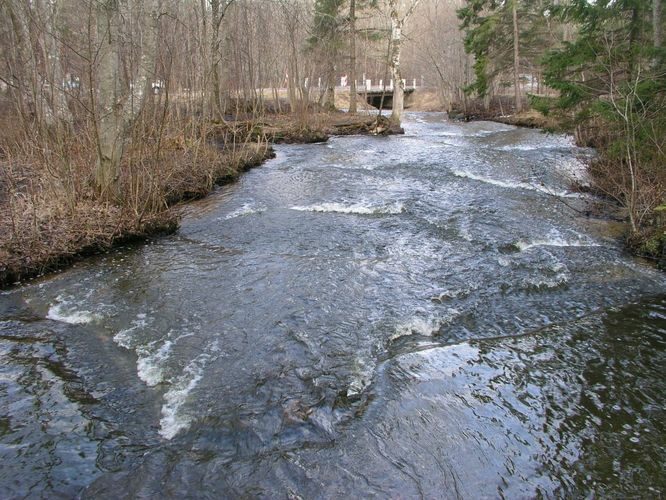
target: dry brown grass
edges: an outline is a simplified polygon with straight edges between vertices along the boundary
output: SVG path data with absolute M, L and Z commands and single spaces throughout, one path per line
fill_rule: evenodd
M 168 207 L 182 200 L 204 196 L 218 183 L 232 181 L 248 168 L 259 164 L 273 153 L 266 142 L 251 142 L 241 141 L 221 147 L 210 141 L 207 132 L 187 124 L 172 124 L 158 135 L 151 130 L 139 130 L 125 154 L 118 183 L 117 195 L 112 202 L 99 199 L 93 185 L 94 152 L 85 133 L 45 136 L 36 134 L 34 140 L 22 133 L 1 133 L 0 141 L 0 286 L 57 269 L 81 256 L 107 249 L 117 242 L 140 238 L 157 233 L 173 231 L 177 226 L 177 215 Z
M 72 209 L 52 200 L 18 197 L 12 204 L 0 206 L 2 221 L 0 244 L 0 282 L 7 283 L 50 271 L 70 262 L 79 256 L 97 252 L 108 248 L 120 240 L 125 241 L 157 232 L 171 230 L 175 227 L 176 219 L 169 212 L 149 214 L 140 219 L 116 206 L 92 201 L 80 201 Z
M 80 257 L 106 249 L 118 242 L 174 230 L 177 226 L 177 217 L 170 207 L 181 201 L 206 196 L 216 184 L 234 181 L 244 171 L 261 163 L 274 154 L 268 142 L 323 142 L 331 135 L 368 133 L 376 122 L 375 117 L 366 115 L 351 116 L 338 113 L 267 114 L 260 118 L 235 120 L 230 122 L 169 122 L 158 128 L 148 125 L 152 120 L 146 119 L 136 125 L 124 155 L 113 201 L 101 200 L 94 187 L 94 150 L 84 124 L 74 133 L 63 131 L 29 134 L 17 132 L 0 133 L 0 286 L 57 269 Z

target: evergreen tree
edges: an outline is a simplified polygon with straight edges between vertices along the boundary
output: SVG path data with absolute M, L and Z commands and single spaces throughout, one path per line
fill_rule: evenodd
M 525 73 L 541 73 L 539 62 L 545 50 L 558 43 L 560 38 L 558 30 L 549 21 L 549 10 L 546 0 L 505 0 L 467 0 L 466 6 L 458 10 L 458 16 L 462 23 L 461 27 L 465 32 L 465 50 L 475 56 L 474 69 L 476 80 L 466 90 L 485 97 L 491 95 L 495 86 L 513 86 L 515 95 L 515 107 L 518 112 L 522 107 L 520 74 Z
M 476 81 L 466 89 L 481 96 L 487 96 L 492 90 L 493 84 L 498 77 L 508 73 L 512 70 L 514 78 L 514 87 L 517 82 L 520 47 L 515 43 L 517 26 L 514 26 L 514 8 L 516 14 L 515 18 L 522 17 L 518 12 L 520 6 L 516 4 L 517 0 L 503 2 L 495 0 L 468 0 L 467 5 L 458 11 L 459 18 L 462 22 L 462 27 L 465 31 L 465 50 L 475 56 L 474 69 Z M 517 96 L 516 103 L 516 109 L 521 105 Z
M 572 0 L 552 11 L 564 22 L 576 24 L 578 33 L 576 39 L 553 51 L 544 59 L 546 83 L 560 93 L 555 105 L 559 108 L 574 113 L 580 134 L 591 137 L 600 148 L 601 160 L 597 163 L 599 186 L 626 206 L 633 233 L 638 233 L 649 219 L 655 206 L 663 204 L 666 191 L 666 72 L 664 51 L 659 39 L 662 19 L 656 18 L 650 0 L 597 0 L 594 4 L 584 0 Z

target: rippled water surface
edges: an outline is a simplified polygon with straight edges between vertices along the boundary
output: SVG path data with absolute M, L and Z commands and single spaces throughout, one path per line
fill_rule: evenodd
M 596 200 L 570 190 L 573 181 L 585 183 L 584 161 L 592 152 L 575 148 L 569 138 L 491 123 L 455 124 L 436 114 L 408 115 L 405 137 L 337 137 L 325 144 L 278 147 L 276 158 L 203 201 L 190 205 L 178 234 L 88 260 L 73 269 L 0 294 L 0 496 L 183 497 L 409 497 L 660 496 L 666 492 L 665 364 L 666 330 L 666 276 L 625 254 L 610 223 L 580 215 Z

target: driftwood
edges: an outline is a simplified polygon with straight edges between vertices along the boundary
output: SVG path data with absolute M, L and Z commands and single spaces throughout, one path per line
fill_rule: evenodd
M 391 132 L 391 125 L 388 119 L 384 116 L 373 116 L 371 117 L 364 117 L 333 124 L 336 135 L 368 134 L 377 135 L 384 135 Z
M 360 115 L 352 116 L 340 114 L 339 118 L 320 125 L 302 124 L 285 120 L 229 120 L 213 124 L 209 131 L 209 136 L 220 145 L 243 142 L 300 143 L 325 142 L 330 135 L 386 135 L 396 133 L 402 133 L 402 129 L 393 127 L 388 118 L 384 116 L 366 116 Z

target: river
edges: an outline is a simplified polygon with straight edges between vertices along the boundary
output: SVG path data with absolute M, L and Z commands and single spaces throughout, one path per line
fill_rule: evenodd
M 406 114 L 405 136 L 332 138 L 327 144 L 277 146 L 277 157 L 201 201 L 188 206 L 179 232 L 143 245 L 121 248 L 0 294 L 0 497 L 149 497 L 404 498 L 559 497 L 657 497 L 666 493 L 666 378 L 666 275 L 624 253 L 615 223 L 581 214 L 599 200 L 570 188 L 587 180 L 584 165 L 593 152 L 575 147 L 570 137 L 486 122 L 452 123 L 440 114 Z

